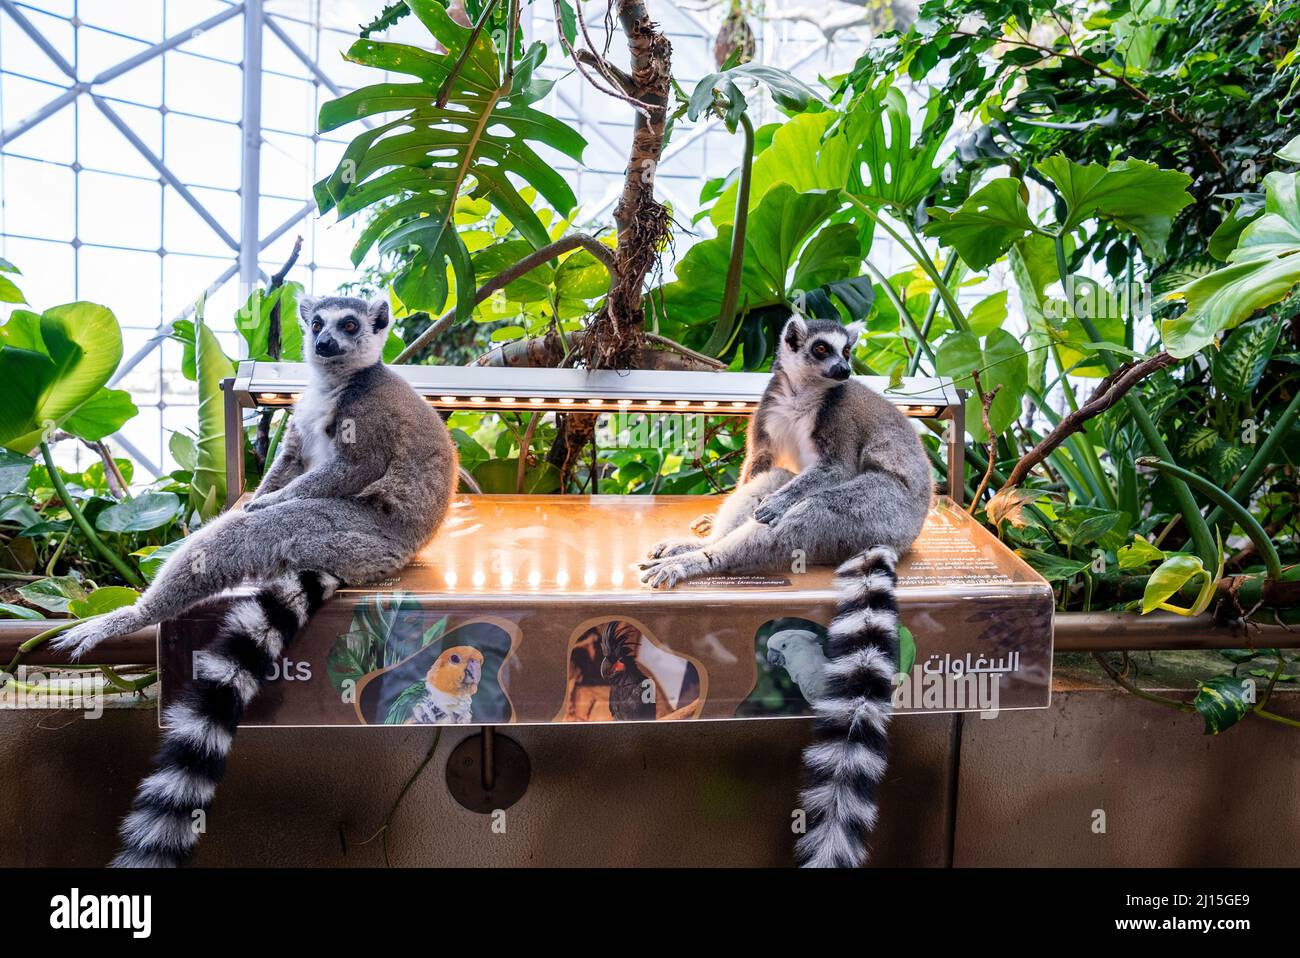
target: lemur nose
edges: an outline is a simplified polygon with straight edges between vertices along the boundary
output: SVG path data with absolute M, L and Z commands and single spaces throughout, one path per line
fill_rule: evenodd
M 315 344 L 315 352 L 318 356 L 327 357 L 337 355 L 338 351 L 337 343 L 331 338 L 323 337 L 317 340 Z

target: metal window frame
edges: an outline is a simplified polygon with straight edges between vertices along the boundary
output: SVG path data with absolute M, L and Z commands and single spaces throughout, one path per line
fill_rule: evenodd
M 41 32 L 15 0 L 0 0 L 0 13 L 18 27 L 69 81 L 68 86 L 38 109 L 0 132 L 0 149 L 8 148 L 12 142 L 85 96 L 158 175 L 159 182 L 171 188 L 234 254 L 234 261 L 207 286 L 203 296 L 211 296 L 237 275 L 243 291 L 266 277 L 259 265 L 259 254 L 317 209 L 310 198 L 290 216 L 265 234 L 260 233 L 260 166 L 261 148 L 262 44 L 265 30 L 272 31 L 315 80 L 336 96 L 345 92 L 265 10 L 265 0 L 240 0 L 215 14 L 174 33 L 84 80 L 78 78 L 78 71 Z M 239 16 L 243 16 L 242 98 L 240 176 L 240 228 L 238 237 L 232 235 L 162 158 L 153 152 L 98 88 L 186 43 L 199 35 Z M 161 321 L 147 341 L 121 364 L 109 384 L 115 387 L 168 339 L 176 322 L 192 316 L 195 306 L 191 303 L 170 319 Z M 118 432 L 110 438 L 157 478 L 163 468 Z M 83 245 L 75 234 L 72 243 L 75 250 Z

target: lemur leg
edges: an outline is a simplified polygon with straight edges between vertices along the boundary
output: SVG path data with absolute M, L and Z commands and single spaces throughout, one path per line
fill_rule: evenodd
M 902 555 L 920 530 L 929 504 L 928 496 L 909 496 L 894 477 L 872 472 L 813 495 L 789 507 L 775 524 L 765 524 L 752 518 L 718 540 L 691 551 L 642 563 L 641 581 L 656 588 L 669 588 L 682 581 L 703 575 L 789 570 L 799 558 L 808 565 L 837 564 L 870 547 L 886 544 Z
M 818 463 L 801 472 L 764 499 L 752 512 L 753 517 L 763 524 L 778 524 L 789 509 L 817 494 L 847 480 L 848 476 L 840 466 Z
M 389 573 L 400 560 L 400 554 L 368 509 L 348 500 L 317 499 L 282 502 L 256 512 L 234 511 L 220 517 L 187 538 L 135 604 L 95 618 L 77 626 L 55 640 L 53 647 L 79 658 L 100 642 L 174 617 L 203 600 L 249 580 L 265 581 L 303 568 L 328 573 L 343 581 L 359 582 Z M 285 535 L 286 530 L 297 530 L 296 534 Z
M 711 527 L 705 540 L 694 537 L 677 537 L 668 539 L 654 545 L 649 552 L 650 558 L 655 559 L 681 554 L 699 549 L 707 542 L 716 542 L 750 518 L 759 502 L 792 479 L 794 475 L 785 469 L 773 468 L 756 476 L 747 483 L 739 486 L 728 496 L 711 521 Z

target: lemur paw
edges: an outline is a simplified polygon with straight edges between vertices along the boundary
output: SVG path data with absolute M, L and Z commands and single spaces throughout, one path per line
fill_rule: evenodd
M 683 582 L 690 577 L 686 563 L 665 558 L 654 562 L 642 563 L 640 577 L 642 583 L 656 589 L 671 589 L 679 582 Z
M 652 546 L 648 553 L 650 559 L 660 559 L 683 554 L 699 547 L 699 541 L 682 538 L 671 538 L 662 541 Z
M 51 647 L 55 652 L 67 653 L 70 659 L 78 660 L 104 640 L 132 631 L 133 623 L 129 618 L 113 613 L 109 613 L 79 624 L 51 641 Z
M 276 500 L 269 495 L 252 499 L 244 504 L 244 511 L 249 512 L 258 511 L 274 504 Z
M 761 502 L 756 508 L 753 514 L 755 520 L 766 525 L 774 525 L 784 514 L 786 510 L 782 502 L 769 497 Z
M 703 514 L 696 519 L 690 524 L 689 529 L 697 535 L 702 537 L 706 537 L 712 533 L 714 526 L 715 518 L 714 514 Z

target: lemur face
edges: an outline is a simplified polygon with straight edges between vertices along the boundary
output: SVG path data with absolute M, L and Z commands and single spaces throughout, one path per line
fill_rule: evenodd
M 299 316 L 304 338 L 304 356 L 309 363 L 332 371 L 346 372 L 372 365 L 381 358 L 389 319 L 388 302 L 382 299 L 369 303 L 361 299 L 348 297 L 303 297 L 299 303 Z
M 836 320 L 808 319 L 796 315 L 789 320 L 783 330 L 778 348 L 777 366 L 797 383 L 801 385 L 828 388 L 848 379 L 851 374 L 850 356 L 863 324 L 856 323 L 846 327 Z

